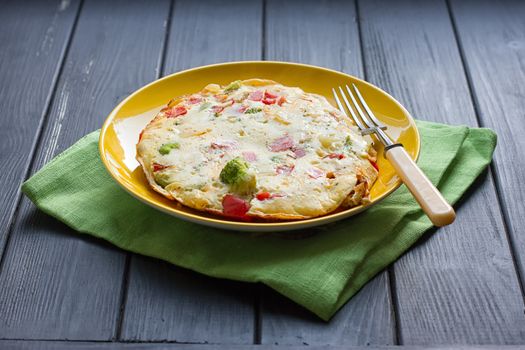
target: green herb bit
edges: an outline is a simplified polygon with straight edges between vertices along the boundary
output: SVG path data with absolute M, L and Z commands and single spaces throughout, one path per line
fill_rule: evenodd
M 270 158 L 273 162 L 280 163 L 282 159 L 280 158 L 282 157 L 277 156 L 273 156 Z
M 346 136 L 345 142 L 344 145 L 349 147 L 352 146 L 352 141 L 350 137 L 351 136 Z
M 241 82 L 242 81 L 238 80 L 231 83 L 224 89 L 224 93 L 229 93 L 238 89 L 241 87 Z
M 211 105 L 211 103 L 210 102 L 206 102 L 204 103 L 200 106 L 199 111 L 202 111 L 210 107 Z
M 180 144 L 175 142 L 176 143 L 171 143 L 163 144 L 159 149 L 159 153 L 163 155 L 165 155 L 169 154 L 172 149 L 178 149 L 180 148 Z
M 254 107 L 247 109 L 245 112 L 245 114 L 253 114 L 258 113 L 262 111 L 262 108 L 258 107 Z

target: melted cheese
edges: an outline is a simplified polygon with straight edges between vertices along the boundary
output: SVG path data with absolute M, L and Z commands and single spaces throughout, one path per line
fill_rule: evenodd
M 257 186 L 253 193 L 242 196 L 250 206 L 247 215 L 274 218 L 302 218 L 322 215 L 336 209 L 353 189 L 356 183 L 356 173 L 363 167 L 371 167 L 367 159 L 371 140 L 361 136 L 350 122 L 321 96 L 305 93 L 301 89 L 272 84 L 265 86 L 256 86 L 241 84 L 239 88 L 228 93 L 213 86 L 195 95 L 181 99 L 180 103 L 164 110 L 147 126 L 138 145 L 138 157 L 149 179 L 153 179 L 163 190 L 158 188 L 159 192 L 173 197 L 185 205 L 198 209 L 222 212 L 222 198 L 231 191 L 229 185 L 222 183 L 219 174 L 227 162 L 236 157 L 245 158 L 256 175 Z M 164 144 L 177 144 L 166 155 L 158 151 Z M 258 201 L 256 193 L 268 192 L 272 197 Z M 186 114 L 173 117 L 173 109 L 183 107 Z M 271 94 L 261 100 L 257 97 L 266 92 Z

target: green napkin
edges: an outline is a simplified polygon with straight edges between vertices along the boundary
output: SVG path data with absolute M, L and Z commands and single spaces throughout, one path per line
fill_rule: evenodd
M 23 184 L 22 190 L 40 209 L 78 231 L 104 239 L 123 249 L 156 258 L 215 277 L 251 282 L 262 282 L 313 312 L 327 321 L 371 278 L 395 260 L 422 236 L 432 225 L 404 186 L 379 204 L 354 217 L 308 231 L 314 234 L 302 239 L 287 239 L 280 235 L 258 235 L 214 229 L 180 220 L 149 207 L 129 195 L 108 175 L 99 158 L 98 131 L 86 136 L 47 165 Z M 489 163 L 496 144 L 496 136 L 491 130 L 445 125 L 419 121 L 418 125 L 422 138 L 422 150 L 418 164 L 451 203 L 455 203 Z

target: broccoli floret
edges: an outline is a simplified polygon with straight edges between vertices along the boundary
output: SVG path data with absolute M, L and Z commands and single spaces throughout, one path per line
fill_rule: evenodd
M 221 171 L 220 176 L 220 180 L 224 183 L 230 185 L 230 189 L 234 192 L 241 194 L 247 194 L 251 192 L 255 189 L 256 185 L 256 177 L 253 171 L 249 167 L 249 165 L 246 161 L 239 157 L 236 157 L 228 162 Z
M 240 88 L 241 84 L 240 80 L 238 80 L 231 83 L 224 89 L 224 93 L 229 93 Z

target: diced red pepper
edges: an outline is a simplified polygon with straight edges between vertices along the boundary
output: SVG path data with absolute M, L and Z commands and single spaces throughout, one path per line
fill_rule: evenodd
M 256 194 L 256 198 L 261 201 L 264 200 L 271 198 L 271 194 L 268 192 L 261 192 Z
M 262 100 L 262 104 L 263 103 L 267 105 L 275 104 L 276 100 L 277 99 L 274 99 L 266 98 Z
M 250 207 L 248 202 L 243 199 L 231 194 L 226 194 L 222 200 L 223 212 L 225 215 L 240 218 L 244 218 Z
M 261 192 L 257 194 L 256 193 L 256 198 L 261 201 L 268 199 L 279 198 L 283 197 L 286 195 L 282 193 L 277 193 L 271 194 L 268 192 Z
M 341 159 L 345 158 L 345 155 L 340 153 L 332 153 L 327 156 L 327 157 L 331 159 L 337 159 L 341 160 Z
M 284 151 L 290 149 L 294 146 L 294 142 L 292 138 L 288 135 L 275 139 L 269 146 L 269 149 L 273 152 L 277 152 Z
M 283 96 L 282 96 L 278 99 L 277 104 L 280 106 L 282 106 L 283 103 L 287 102 L 286 98 Z
M 165 111 L 166 116 L 169 118 L 174 118 L 179 116 L 184 115 L 187 113 L 187 109 L 183 106 L 178 106 L 173 108 L 172 108 Z
M 140 142 L 143 136 L 143 132 L 144 134 L 145 129 L 141 131 L 139 135 L 139 140 Z
M 263 98 L 264 92 L 260 90 L 256 90 L 256 91 L 251 92 L 248 97 L 249 100 L 256 101 L 261 101 Z
M 277 95 L 276 95 L 270 92 L 266 91 L 264 93 L 264 98 L 267 99 L 275 99 L 279 96 Z
M 168 166 L 159 164 L 158 163 L 154 163 L 152 164 L 153 166 L 153 171 L 155 172 L 168 168 Z
M 369 160 L 373 167 L 378 171 L 379 171 L 379 169 L 378 165 L 375 161 Z

